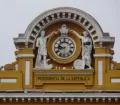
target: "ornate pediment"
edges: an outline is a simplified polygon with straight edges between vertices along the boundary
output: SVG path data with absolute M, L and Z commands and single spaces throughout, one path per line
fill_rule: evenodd
M 63 92 L 75 90 L 76 91 L 97 91 L 102 90 L 100 91 L 120 90 L 120 71 L 119 63 L 113 61 L 114 50 L 112 49 L 114 45 L 115 38 L 110 36 L 108 33 L 104 33 L 101 28 L 97 21 L 90 15 L 80 10 L 74 8 L 66 7 L 62 7 L 60 8 L 56 8 L 45 12 L 41 14 L 32 21 L 27 28 L 24 34 L 19 34 L 18 38 L 14 38 L 14 42 L 17 49 L 15 52 L 16 61 L 10 64 L 4 65 L 4 70 L 0 72 L 1 79 L 0 88 L 2 91 L 7 90 L 24 90 L 28 89 L 36 91 L 41 91 L 39 90 L 46 91 L 57 91 L 59 90 Z
M 21 48 L 21 46 L 19 46 L 19 43 L 21 43 L 25 46 L 23 47 L 30 48 L 34 48 L 34 46 L 36 39 L 37 38 L 39 33 L 41 30 L 45 30 L 48 27 L 56 23 L 61 21 L 62 22 L 68 22 L 73 23 L 78 25 L 87 31 L 90 35 L 93 41 L 93 43 L 102 42 L 100 41 L 104 40 L 104 42 L 109 41 L 111 46 L 112 47 L 114 43 L 114 38 L 109 36 L 106 36 L 103 32 L 100 26 L 96 20 L 90 15 L 81 10 L 75 8 L 67 7 L 63 7 L 59 8 L 56 8 L 45 12 L 41 14 L 31 22 L 27 29 L 26 28 L 25 34 L 21 35 L 18 36 L 20 37 L 14 38 L 14 42 L 16 46 L 17 49 Z M 104 38 L 104 34 L 105 36 L 107 38 Z

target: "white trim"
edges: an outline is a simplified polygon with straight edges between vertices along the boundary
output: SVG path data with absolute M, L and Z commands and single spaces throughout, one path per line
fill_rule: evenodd
M 54 14 L 57 13 L 55 14 L 62 12 L 73 13 L 79 15 L 84 18 L 92 24 L 90 25 L 94 25 L 93 26 L 97 32 L 98 36 L 98 37 L 102 38 L 103 34 L 102 30 L 99 25 L 93 17 L 81 10 L 75 8 L 69 7 L 59 7 L 61 8 L 56 8 L 46 11 L 45 12 L 41 14 L 32 21 L 29 25 L 25 33 L 25 38 L 26 36 L 28 40 L 29 36 L 31 33 L 34 27 L 42 20 L 50 15 Z
M 25 85 L 29 85 L 30 83 L 30 61 L 25 61 Z
M 110 54 L 94 54 L 94 57 L 108 57 L 112 58 L 114 56 Z
M 111 70 L 115 69 L 114 68 L 114 64 L 112 62 L 111 64 L 110 67 L 111 65 Z
M 32 57 L 33 59 L 34 55 L 35 54 L 19 54 L 15 57 L 18 58 L 27 58 L 25 57 L 29 58 L 27 57 Z
M 51 93 L 53 92 L 53 93 L 57 92 L 55 93 L 71 93 L 69 92 L 74 93 L 83 93 L 83 90 L 65 90 L 67 91 L 59 90 L 44 90 L 40 89 L 42 90 L 32 89 L 34 90 L 30 89 L 27 89 L 23 90 L 0 90 L 3 92 L 7 92 L 5 93 L 9 92 L 7 93 L 11 92 L 14 93 L 19 92 L 17 93 L 21 92 L 19 93 L 23 92 L 26 93 L 24 92 L 29 93 L 43 93 L 41 92 L 47 93 L 45 92 L 49 93 L 47 92 Z M 116 92 L 114 93 L 119 92 L 120 92 L 120 90 L 85 90 L 84 93 L 99 93 L 103 92 L 106 93 L 104 92 L 108 93 L 113 92 L 111 93 Z
M 1 78 L 0 81 L 0 83 L 16 83 L 17 81 L 17 79 L 9 79 Z
M 111 78 L 111 83 L 120 83 L 120 78 Z
M 18 64 L 15 65 L 15 70 L 18 71 Z
M 98 85 L 102 85 L 103 83 L 103 73 L 102 64 L 103 62 L 102 61 L 98 61 Z
M 120 97 L 120 93 L 11 93 L 13 94 L 9 93 L 0 93 L 0 98 L 6 97 L 7 99 L 8 97 L 15 98 L 24 98 L 22 97 L 27 98 L 29 97 L 30 98 L 34 97 L 32 98 L 38 97 L 43 98 L 41 99 L 49 97 L 50 98 L 72 98 L 70 97 L 77 98 L 75 97 L 80 98 L 87 98 L 85 97 L 90 98 L 104 98 L 102 99 L 106 98 L 110 98 L 114 97 L 112 98 Z

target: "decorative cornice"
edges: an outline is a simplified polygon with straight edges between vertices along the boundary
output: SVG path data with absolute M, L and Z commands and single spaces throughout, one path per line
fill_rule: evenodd
M 120 102 L 120 93 L 11 93 L 13 94 L 9 93 L 0 93 L 0 102 L 38 102 L 42 103 L 45 102 L 43 103 L 50 102 L 58 102 L 56 103 L 65 102 L 78 102 L 76 103 L 85 102 L 112 102 L 116 103 Z
M 16 55 L 16 58 L 33 58 L 34 56 L 34 54 L 20 54 Z
M 108 57 L 112 58 L 114 56 L 110 54 L 94 54 L 94 57 Z

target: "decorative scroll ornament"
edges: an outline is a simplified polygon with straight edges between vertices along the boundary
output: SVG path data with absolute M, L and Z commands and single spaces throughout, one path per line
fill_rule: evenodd
M 60 32 L 62 37 L 63 36 L 64 37 L 69 36 L 67 35 L 68 31 L 66 24 L 63 24 L 61 27 Z

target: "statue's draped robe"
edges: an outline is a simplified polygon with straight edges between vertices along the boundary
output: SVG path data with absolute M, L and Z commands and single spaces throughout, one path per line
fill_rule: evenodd
M 37 55 L 35 67 L 38 68 L 42 67 L 41 66 L 41 62 L 42 64 L 41 59 L 42 56 L 47 56 L 47 51 L 46 44 L 47 38 L 46 37 L 42 37 L 42 36 L 38 38 L 36 44 L 36 45 L 38 48 L 38 54 Z
M 92 46 L 92 42 L 91 38 L 87 37 L 85 38 L 83 38 L 82 41 L 82 60 L 86 61 L 85 62 L 85 66 L 86 65 L 90 66 L 91 64 L 91 56 Z

